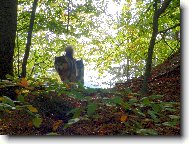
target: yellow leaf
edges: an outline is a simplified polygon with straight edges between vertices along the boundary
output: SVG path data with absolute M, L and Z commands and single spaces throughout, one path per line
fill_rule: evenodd
M 0 97 L 0 101 L 3 101 L 5 99 L 2 97 Z
M 24 87 L 29 90 L 34 90 L 34 87 Z
M 58 128 L 63 122 L 62 120 L 60 120 L 56 121 L 53 125 L 53 131 L 56 131 Z
M 31 105 L 27 106 L 27 108 L 32 112 L 38 112 L 38 110 L 34 107 Z
M 24 87 L 27 87 L 28 85 L 28 80 L 27 82 L 26 78 L 21 78 L 21 81 L 17 84 Z
M 10 110 L 5 110 L 5 112 L 11 114 L 13 112 Z
M 22 93 L 20 90 L 16 89 L 15 92 L 18 96 L 19 95 Z
M 128 116 L 126 115 L 122 115 L 120 119 L 122 123 L 123 122 L 126 122 L 128 118 Z
M 35 82 L 35 84 L 34 82 L 35 86 L 40 86 L 45 84 L 42 82 Z
M 132 94 L 128 94 L 128 98 L 131 99 L 136 99 L 136 97 Z
M 65 84 L 66 89 L 70 90 L 68 89 L 70 89 L 70 84 Z

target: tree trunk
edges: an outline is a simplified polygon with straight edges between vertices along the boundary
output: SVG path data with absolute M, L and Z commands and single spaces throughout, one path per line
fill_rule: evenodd
M 148 56 L 146 64 L 145 74 L 144 75 L 143 86 L 141 90 L 141 92 L 144 96 L 145 95 L 148 93 L 148 80 L 151 74 L 152 63 L 152 59 L 154 47 L 155 45 L 156 37 L 158 33 L 158 20 L 160 16 L 166 9 L 169 5 L 172 0 L 165 0 L 162 5 L 162 7 L 158 9 L 157 7 L 158 3 L 158 0 L 155 0 L 154 5 L 154 9 L 153 24 L 153 28 L 152 35 L 149 46 L 148 51 Z
M 69 27 L 70 15 L 70 5 L 71 1 L 69 0 L 68 0 L 68 13 L 67 26 L 67 35 L 69 32 Z
M 0 0 L 0 79 L 6 79 L 6 74 L 13 75 L 13 59 L 15 43 L 16 34 L 17 22 L 17 0 Z
M 28 32 L 26 47 L 24 56 L 22 64 L 22 70 L 21 77 L 26 77 L 26 70 L 27 62 L 29 55 L 31 45 L 31 41 L 33 28 L 35 18 L 35 14 L 38 0 L 34 0 L 32 10 L 30 21 L 30 24 Z

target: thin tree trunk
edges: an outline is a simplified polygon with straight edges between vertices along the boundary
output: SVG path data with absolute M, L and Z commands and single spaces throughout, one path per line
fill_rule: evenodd
M 13 59 L 15 43 L 16 34 L 17 22 L 17 0 L 0 0 L 0 79 L 6 79 L 6 74 L 13 75 Z
M 70 5 L 71 1 L 69 0 L 68 3 L 68 13 L 67 26 L 67 33 L 69 33 L 69 27 L 70 15 Z
M 30 21 L 30 24 L 28 32 L 26 47 L 24 56 L 22 64 L 22 70 L 21 77 L 26 77 L 26 70 L 27 62 L 29 55 L 31 45 L 31 41 L 33 28 L 35 18 L 35 14 L 37 6 L 37 4 L 38 0 L 34 0 L 32 10 Z
M 169 5 L 172 0 L 165 0 L 162 5 L 162 7 L 158 9 L 157 7 L 158 3 L 158 0 L 155 0 L 154 5 L 154 9 L 153 24 L 153 28 L 152 35 L 148 49 L 148 56 L 146 64 L 145 74 L 144 75 L 143 86 L 141 90 L 141 92 L 144 96 L 145 95 L 148 93 L 148 80 L 151 75 L 152 63 L 152 59 L 154 47 L 155 45 L 156 37 L 158 33 L 158 20 L 160 16 L 166 9 Z

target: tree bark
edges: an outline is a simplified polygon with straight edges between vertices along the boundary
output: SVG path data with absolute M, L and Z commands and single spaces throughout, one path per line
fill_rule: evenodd
M 32 34 L 35 17 L 35 14 L 37 6 L 37 4 L 38 0 L 34 0 L 32 10 L 30 21 L 30 24 L 28 32 L 26 47 L 24 56 L 22 64 L 22 70 L 21 77 L 26 77 L 26 70 L 27 62 L 29 55 L 31 44 Z
M 158 33 L 158 20 L 160 16 L 166 9 L 169 5 L 172 0 L 165 0 L 162 5 L 162 7 L 158 9 L 157 7 L 158 3 L 158 0 L 155 0 L 154 5 L 154 12 L 153 21 L 153 25 L 152 30 L 153 28 L 152 35 L 148 49 L 148 56 L 146 64 L 145 72 L 144 76 L 143 85 L 141 91 L 142 94 L 145 95 L 148 93 L 148 80 L 151 75 L 152 63 L 152 59 L 154 47 L 155 45 L 156 37 Z
M 0 79 L 6 79 L 6 75 L 8 74 L 13 76 L 13 59 L 15 43 L 16 34 L 17 22 L 17 0 L 0 0 Z

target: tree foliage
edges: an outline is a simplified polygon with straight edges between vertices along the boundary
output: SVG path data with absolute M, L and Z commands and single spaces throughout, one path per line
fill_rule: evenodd
M 112 82 L 124 81 L 128 78 L 137 77 L 144 74 L 144 70 L 148 51 L 148 47 L 152 32 L 153 5 L 154 1 L 149 0 L 132 2 L 133 1 L 113 1 L 109 2 L 105 0 L 103 1 L 92 1 L 88 0 L 78 1 L 71 1 L 68 9 L 68 5 L 69 1 L 62 1 L 56 0 L 55 2 L 50 0 L 41 1 L 39 0 L 36 12 L 35 24 L 33 30 L 30 54 L 28 61 L 27 70 L 28 76 L 37 77 L 37 76 L 54 77 L 59 77 L 53 71 L 53 67 L 54 57 L 62 54 L 66 45 L 70 44 L 75 47 L 75 58 L 83 58 L 87 69 L 97 69 L 102 77 L 105 70 L 114 76 Z M 175 0 L 172 0 L 170 5 L 160 17 L 158 25 L 159 32 L 156 39 L 154 50 L 152 66 L 155 66 L 161 63 L 171 54 L 179 49 L 180 45 L 180 11 L 179 2 Z M 20 0 L 18 6 L 18 15 L 17 46 L 15 50 L 14 62 L 15 74 L 20 75 L 20 71 L 25 48 L 25 45 L 30 18 L 30 12 L 32 8 L 32 1 Z M 111 12 L 109 7 L 111 3 L 114 5 L 119 9 L 116 13 Z M 68 10 L 69 8 L 69 25 L 68 22 Z M 126 79 L 126 70 L 129 75 Z M 127 64 L 126 59 L 130 62 Z M 161 3 L 157 5 L 160 7 Z

